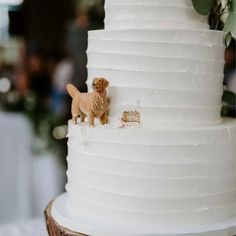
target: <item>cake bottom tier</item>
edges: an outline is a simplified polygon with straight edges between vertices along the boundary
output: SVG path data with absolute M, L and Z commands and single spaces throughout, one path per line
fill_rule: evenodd
M 66 188 L 68 194 L 66 200 L 66 208 L 71 217 L 82 219 L 88 222 L 110 228 L 114 226 L 117 230 L 130 231 L 129 235 L 139 235 L 138 231 L 146 233 L 140 235 L 159 235 L 154 232 L 190 232 L 213 225 L 217 226 L 236 218 L 236 122 L 228 120 L 217 126 L 192 128 L 146 128 L 141 126 L 127 127 L 120 128 L 112 125 L 90 128 L 86 125 L 69 125 L 68 158 L 68 181 Z
M 53 231 L 52 236 L 57 236 L 66 235 L 69 231 L 68 235 L 83 236 L 236 236 L 236 218 L 223 222 L 217 224 L 213 224 L 203 227 L 191 228 L 187 226 L 182 228 L 178 230 L 168 227 L 162 231 L 156 227 L 157 228 L 148 228 L 134 227 L 128 224 L 124 227 L 106 222 L 96 221 L 95 222 L 72 214 L 69 212 L 67 206 L 68 196 L 67 192 L 57 198 L 52 205 L 51 212 L 51 216 L 56 227 L 54 233 Z

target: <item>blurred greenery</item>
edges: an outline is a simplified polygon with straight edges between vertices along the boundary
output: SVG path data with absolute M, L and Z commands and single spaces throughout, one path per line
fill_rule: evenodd
M 34 92 L 30 91 L 24 95 L 20 94 L 17 90 L 13 90 L 6 93 L 0 93 L 0 106 L 3 110 L 11 112 L 18 112 L 23 114 L 28 117 L 32 124 L 35 134 L 35 138 L 32 149 L 34 153 L 50 152 L 54 152 L 54 150 L 58 150 L 58 140 L 66 137 L 63 133 L 61 137 L 53 137 L 53 130 L 57 127 L 63 125 L 65 122 L 65 117 L 56 113 L 51 110 L 49 105 L 50 103 L 46 100 L 44 101 L 35 94 Z
M 222 99 L 223 103 L 222 112 L 222 116 L 229 116 L 236 117 L 235 111 L 236 103 L 236 94 L 230 91 L 225 90 Z
M 229 91 L 224 91 L 223 98 L 222 97 L 223 102 L 224 102 L 230 105 L 235 106 L 236 106 L 236 96 L 233 92 Z
M 220 30 L 224 30 L 228 36 L 226 42 L 228 46 L 231 40 L 231 37 L 236 38 L 236 0 L 192 0 L 194 7 L 199 14 L 204 15 L 209 15 L 210 13 L 210 25 L 211 29 Z

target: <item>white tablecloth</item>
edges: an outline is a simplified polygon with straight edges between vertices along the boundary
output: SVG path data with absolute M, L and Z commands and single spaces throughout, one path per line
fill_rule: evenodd
M 63 187 L 65 179 L 65 171 L 59 161 L 54 155 L 48 154 L 36 156 L 32 154 L 31 150 L 33 138 L 33 132 L 30 123 L 23 115 L 4 113 L 0 113 L 0 224 L 4 224 L 10 222 L 16 222 L 29 219 L 33 217 L 43 216 L 43 211 L 48 203 L 54 198 L 64 191 Z
M 31 190 L 32 170 L 31 151 L 32 132 L 29 123 L 26 118 L 20 115 L 5 113 L 0 113 L 0 187 L 0 223 L 22 219 L 30 216 L 32 201 L 30 192 Z
M 21 223 L 16 224 L 0 225 L 0 236 L 48 236 L 46 229 L 46 225 L 43 219 L 35 219 L 33 220 Z

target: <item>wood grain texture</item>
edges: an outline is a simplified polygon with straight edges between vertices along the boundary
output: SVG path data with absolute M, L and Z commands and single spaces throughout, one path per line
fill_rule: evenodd
M 90 236 L 88 235 L 87 235 L 75 232 L 72 231 L 59 225 L 53 218 L 51 214 L 52 202 L 47 206 L 47 207 L 44 212 L 44 214 L 46 222 L 47 229 L 49 236 Z

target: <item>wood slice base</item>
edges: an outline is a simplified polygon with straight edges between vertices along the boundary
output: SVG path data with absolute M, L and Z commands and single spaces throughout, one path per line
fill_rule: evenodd
M 46 222 L 47 229 L 49 236 L 89 236 L 87 235 L 75 232 L 72 231 L 59 225 L 54 219 L 51 214 L 52 204 L 54 202 L 51 202 L 47 207 L 44 212 L 44 214 Z

